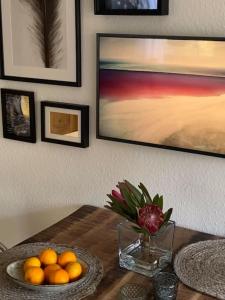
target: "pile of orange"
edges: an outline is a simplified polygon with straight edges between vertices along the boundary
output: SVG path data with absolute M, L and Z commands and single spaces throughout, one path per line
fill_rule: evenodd
M 24 271 L 24 277 L 25 281 L 35 285 L 48 284 L 56 285 L 60 284 L 64 284 L 75 281 L 82 276 L 82 268 L 81 264 L 77 260 L 77 255 L 72 251 L 65 251 L 58 255 L 54 249 L 49 248 L 42 251 L 39 256 L 27 258 L 24 263 L 23 267 Z

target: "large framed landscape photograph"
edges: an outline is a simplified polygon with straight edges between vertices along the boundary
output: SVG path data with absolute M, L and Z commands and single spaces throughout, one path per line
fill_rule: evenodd
M 9 80 L 25 81 L 52 84 L 75 86 L 81 86 L 81 49 L 80 26 L 80 0 L 0 0 L 1 8 L 1 55 L 1 78 Z
M 169 9 L 169 0 L 115 0 L 95 0 L 95 14 L 110 15 L 168 15 Z
M 225 40 L 218 38 L 145 36 L 97 34 L 97 70 L 98 74 L 97 87 L 97 138 L 177 150 L 224 157 L 225 151 Z

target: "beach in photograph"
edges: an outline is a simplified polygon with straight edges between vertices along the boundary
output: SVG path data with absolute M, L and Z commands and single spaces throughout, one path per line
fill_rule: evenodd
M 130 71 L 112 70 L 100 69 L 100 96 L 99 111 L 100 115 L 99 124 L 99 134 L 103 136 L 134 141 L 149 143 L 224 154 L 225 152 L 225 80 L 221 78 L 170 74 Z

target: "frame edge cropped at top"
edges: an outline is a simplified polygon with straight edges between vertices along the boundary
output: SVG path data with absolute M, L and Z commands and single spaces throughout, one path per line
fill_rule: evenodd
M 76 53 L 76 81 L 50 80 L 52 79 L 43 79 L 28 77 L 20 77 L 8 75 L 5 74 L 4 59 L 4 48 L 3 35 L 2 12 L 2 1 L 10 1 L 8 0 L 0 0 L 0 52 L 1 50 L 0 57 L 0 79 L 5 80 L 19 81 L 26 82 L 30 82 L 44 84 L 68 86 L 81 87 L 82 83 L 81 57 L 81 17 L 80 0 L 74 0 L 75 4 L 75 22 L 74 26 L 76 26 L 75 29 Z
M 1 97 L 2 115 L 3 133 L 3 137 L 9 139 L 27 142 L 32 143 L 36 143 L 36 126 L 35 107 L 34 96 L 34 92 L 20 90 L 8 89 L 1 89 Z M 7 93 L 10 93 L 16 95 L 22 94 L 29 97 L 29 102 L 30 122 L 30 128 L 31 132 L 30 133 L 30 137 L 26 137 L 18 136 L 12 134 L 8 134 L 7 127 L 6 128 L 7 120 L 7 114 L 6 107 L 5 103 L 6 99 L 5 97 Z
M 110 10 L 105 8 L 104 0 L 94 0 L 94 6 L 95 14 L 98 15 L 168 15 L 169 13 L 169 0 L 157 0 L 159 1 L 158 6 L 160 6 L 156 9 L 126 9 L 128 10 L 122 9 L 112 9 Z
M 99 107 L 99 100 L 100 96 L 99 85 L 99 80 L 100 70 L 99 66 L 100 58 L 100 40 L 102 37 L 135 38 L 141 38 L 146 39 L 150 38 L 155 39 L 160 39 L 183 40 L 190 40 L 213 41 L 221 41 L 225 42 L 225 38 L 221 37 L 215 37 L 183 36 L 170 36 L 150 35 L 128 34 L 123 34 L 101 33 L 96 33 L 96 46 L 97 52 L 96 59 L 96 86 L 97 84 L 96 91 L 96 138 L 98 139 L 119 142 L 129 144 L 140 145 L 145 146 L 162 149 L 179 151 L 188 153 L 199 154 L 210 156 L 225 158 L 225 154 L 216 153 L 212 152 L 197 150 L 186 148 L 177 147 L 164 145 L 145 142 L 141 142 L 137 141 L 118 138 L 111 137 L 102 135 L 100 133 Z M 210 77 L 212 76 L 207 76 Z
M 41 141 L 46 142 L 58 144 L 83 148 L 87 148 L 89 145 L 89 106 L 87 105 L 74 104 L 58 102 L 46 101 L 41 101 Z M 81 142 L 79 143 L 67 141 L 56 139 L 47 138 L 45 135 L 46 128 L 45 123 L 45 108 L 47 107 L 60 108 L 64 109 L 79 110 L 81 111 Z

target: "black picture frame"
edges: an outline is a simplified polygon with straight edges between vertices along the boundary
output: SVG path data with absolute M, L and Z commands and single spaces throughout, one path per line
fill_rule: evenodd
M 46 142 L 52 143 L 78 147 L 85 148 L 89 146 L 89 105 L 84 105 L 65 103 L 59 102 L 45 101 L 41 101 L 41 141 Z M 46 135 L 46 132 L 48 128 L 46 124 L 47 122 L 47 108 L 50 113 L 54 112 L 71 115 L 75 112 L 79 112 L 78 122 L 80 124 L 77 129 L 79 137 L 72 138 L 68 140 L 66 137 L 58 134 L 51 134 L 50 129 Z M 51 122 L 49 117 L 49 123 Z
M 3 137 L 9 139 L 32 143 L 36 143 L 36 133 L 35 116 L 35 112 L 34 93 L 29 91 L 25 91 L 8 89 L 1 89 L 1 95 L 2 115 L 3 133 Z M 27 101 L 29 101 L 29 120 L 26 115 L 28 114 L 27 109 Z M 26 101 L 26 107 L 22 108 L 22 101 Z
M 5 54 L 7 54 L 12 47 L 6 47 L 3 36 L 4 34 L 4 28 L 9 28 L 9 26 L 4 26 L 3 22 L 3 14 L 5 10 L 3 10 L 3 4 L 7 3 L 8 6 L 9 0 L 0 0 L 0 61 L 0 73 L 1 79 L 5 80 L 20 81 L 31 82 L 45 84 L 49 84 L 67 86 L 81 87 L 82 80 L 81 77 L 81 27 L 80 4 L 80 0 L 74 0 L 74 4 L 75 10 L 74 14 L 75 24 L 74 22 L 75 30 L 75 38 L 72 34 L 74 41 L 74 56 L 73 60 L 75 63 L 75 65 L 70 63 L 68 60 L 67 64 L 67 68 L 69 72 L 74 74 L 68 76 L 75 76 L 69 80 L 63 78 L 63 75 L 59 75 L 60 79 L 57 78 L 58 75 L 56 73 L 56 79 L 52 78 L 51 74 L 45 76 L 39 77 L 38 72 L 33 71 L 32 76 L 24 75 L 22 71 L 18 74 L 14 74 L 13 72 L 7 73 L 6 69 L 6 65 Z M 32 27 L 28 25 L 27 26 L 28 31 L 31 31 Z M 42 70 L 50 70 L 43 66 Z M 70 23 L 67 28 L 73 28 Z M 55 44 L 60 44 L 60 39 L 57 43 Z M 49 3 L 53 2 L 45 0 Z M 7 19 L 11 19 L 9 15 Z M 4 16 L 4 19 L 7 18 L 7 16 Z M 31 40 L 34 38 L 30 36 Z M 13 63 L 10 64 L 13 66 Z M 46 77 L 50 76 L 50 78 Z
M 169 13 L 169 0 L 158 0 L 158 4 L 157 9 L 113 9 L 108 8 L 106 2 L 109 0 L 94 0 L 95 10 L 95 14 L 98 15 L 168 15 Z
M 204 155 L 225 158 L 225 152 L 217 151 L 201 150 L 192 148 L 177 146 L 171 146 L 166 144 L 160 143 L 146 142 L 122 138 L 113 137 L 102 133 L 100 126 L 100 93 L 101 95 L 100 86 L 100 58 L 101 38 L 117 38 L 134 39 L 138 38 L 142 39 L 167 40 L 189 42 L 217 42 L 221 42 L 225 43 L 225 38 L 219 37 L 178 36 L 169 36 L 143 35 L 121 34 L 113 34 L 97 33 L 97 59 L 96 63 L 97 77 L 96 100 L 96 104 L 97 108 L 96 113 L 96 135 L 97 139 L 119 142 L 138 145 L 147 146 L 163 149 L 172 150 Z M 196 75 L 189 74 L 193 78 L 193 82 L 199 79 L 197 78 L 201 76 L 204 80 L 209 82 L 218 80 L 223 91 L 224 91 L 225 87 L 225 77 L 221 71 L 216 75 Z M 201 86 L 200 90 L 204 92 L 207 90 L 207 87 L 212 88 L 213 83 L 211 86 L 204 83 L 204 87 Z M 174 75 L 188 76 L 188 74 L 179 73 L 174 71 Z M 218 66 L 220 66 L 222 61 L 221 57 L 213 56 L 219 59 Z M 172 74 L 167 70 L 164 74 L 168 77 Z M 210 111 L 208 115 L 211 116 L 212 114 L 211 108 L 209 104 Z M 112 82 L 110 82 L 111 88 L 114 92 L 114 87 L 112 86 Z M 129 81 L 129 88 L 132 88 L 132 83 Z M 218 109 L 218 112 L 221 113 L 224 111 L 222 109 Z M 205 133 L 205 137 L 208 141 L 209 138 Z M 159 68 L 156 73 L 160 74 Z M 221 117 L 224 119 L 225 115 Z M 214 119 L 217 117 L 215 114 Z M 116 52 L 114 48 L 114 53 Z M 117 121 L 117 126 L 119 126 Z

